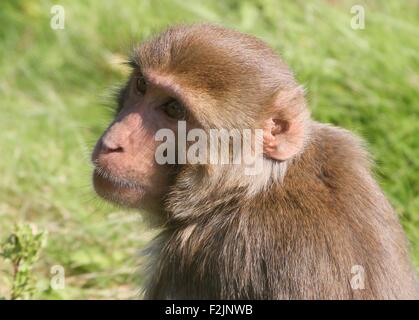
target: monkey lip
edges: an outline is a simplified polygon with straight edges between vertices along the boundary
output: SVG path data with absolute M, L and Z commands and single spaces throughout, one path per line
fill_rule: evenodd
M 140 194 L 144 192 L 145 187 L 137 182 L 120 177 L 114 175 L 107 170 L 103 168 L 99 167 L 95 167 L 93 174 L 93 182 L 95 189 L 98 193 L 100 195 L 105 197 L 110 194 L 119 193 L 123 192 L 126 193 Z

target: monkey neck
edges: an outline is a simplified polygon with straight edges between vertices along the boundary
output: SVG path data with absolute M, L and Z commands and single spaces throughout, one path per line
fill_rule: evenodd
M 264 159 L 262 172 L 255 176 L 245 175 L 243 167 L 220 166 L 216 168 L 194 168 L 192 167 L 186 168 L 179 173 L 176 182 L 164 203 L 166 204 L 165 211 L 170 221 L 175 222 L 190 220 L 190 221 L 203 217 L 211 217 L 215 211 L 222 210 L 227 214 L 227 211 L 233 211 L 245 202 L 250 202 L 264 194 L 274 187 L 282 184 L 288 166 L 288 162 L 276 162 L 268 159 Z
M 254 175 L 248 174 L 244 165 L 224 165 L 200 167 L 195 165 L 185 166 L 179 171 L 167 198 L 163 201 L 165 216 L 169 218 L 169 222 L 177 222 L 182 220 L 191 221 L 201 217 L 211 217 L 217 210 L 228 211 L 234 211 L 244 203 L 261 202 L 260 199 L 268 198 L 279 189 L 285 190 L 288 184 L 292 184 L 293 177 L 288 174 L 289 169 L 300 167 L 299 163 L 306 162 L 303 158 L 312 157 L 311 122 L 306 129 L 307 135 L 302 151 L 292 159 L 280 162 L 263 157 L 260 171 Z M 269 203 L 269 201 L 262 201 L 262 203 Z M 307 152 L 311 154 L 306 156 Z

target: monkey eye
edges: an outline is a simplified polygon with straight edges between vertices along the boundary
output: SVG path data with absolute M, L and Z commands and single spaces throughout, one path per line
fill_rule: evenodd
M 162 110 L 165 112 L 167 116 L 173 119 L 180 120 L 185 120 L 186 118 L 186 110 L 179 102 L 175 100 L 171 100 L 171 101 L 162 106 Z
M 145 94 L 147 87 L 147 83 L 144 77 L 142 76 L 141 76 L 137 79 L 136 86 L 137 91 L 143 95 Z

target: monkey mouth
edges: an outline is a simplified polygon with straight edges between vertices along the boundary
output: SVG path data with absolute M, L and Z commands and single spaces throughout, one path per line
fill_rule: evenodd
M 112 184 L 113 186 L 117 188 L 128 189 L 139 189 L 141 190 L 145 188 L 142 185 L 137 182 L 132 181 L 121 177 L 116 176 L 110 173 L 106 170 L 102 168 L 98 167 L 96 167 L 94 171 L 94 175 Z
M 137 206 L 141 201 L 145 193 L 146 189 L 143 185 L 131 180 L 114 175 L 107 170 L 99 166 L 96 165 L 93 173 L 93 185 L 97 194 L 106 200 L 126 206 Z

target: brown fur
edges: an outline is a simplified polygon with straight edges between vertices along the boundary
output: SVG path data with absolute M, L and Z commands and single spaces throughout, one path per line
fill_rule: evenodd
M 147 298 L 180 299 L 414 299 L 418 297 L 415 277 L 408 257 L 404 235 L 394 212 L 370 174 L 366 154 L 356 139 L 346 131 L 313 122 L 312 137 L 303 154 L 289 165 L 283 184 L 273 183 L 268 190 L 244 201 L 243 190 L 222 186 L 217 190 L 201 192 L 202 185 L 188 181 L 174 186 L 172 194 L 168 199 L 168 209 L 171 214 L 165 228 L 152 248 L 152 254 L 158 258 L 153 265 L 154 273 L 146 293 Z M 353 290 L 350 285 L 352 265 L 362 265 L 365 269 L 365 290 Z
M 175 26 L 134 50 L 132 61 L 136 73 L 144 74 L 150 83 L 167 91 L 186 106 L 190 113 L 189 123 L 201 128 L 261 128 L 272 114 L 288 131 L 287 143 L 298 147 L 298 154 L 283 162 L 265 156 L 263 174 L 254 177 L 245 175 L 241 165 L 177 165 L 167 191 L 163 190 L 159 211 L 165 220 L 161 233 L 153 242 L 148 251 L 150 258 L 149 279 L 145 294 L 146 298 L 157 299 L 413 299 L 418 297 L 417 284 L 408 255 L 405 237 L 395 214 L 370 172 L 368 156 L 359 140 L 347 131 L 310 121 L 303 93 L 288 68 L 273 51 L 261 41 L 253 37 L 212 25 Z M 354 264 L 365 268 L 365 289 L 352 289 L 350 284 Z M 119 172 L 124 172 L 124 164 L 134 160 L 124 160 L 125 148 L 123 152 L 115 153 L 101 162 L 111 168 L 117 164 Z M 120 110 L 127 104 L 128 84 L 121 95 Z M 119 120 L 123 123 L 125 117 L 135 117 L 128 105 Z M 116 133 L 107 140 L 118 141 Z M 140 177 L 133 168 L 131 177 Z

